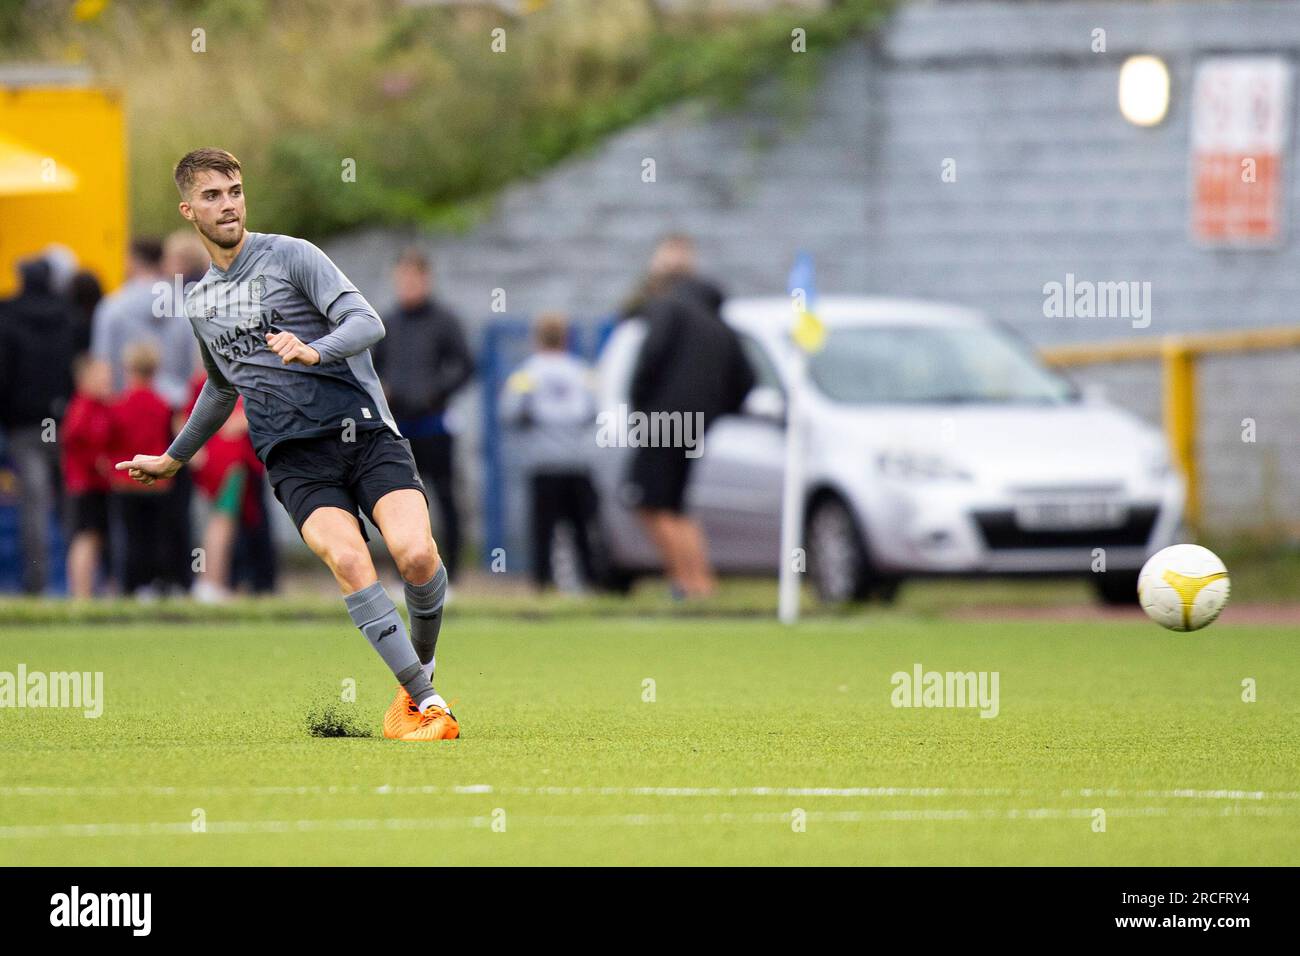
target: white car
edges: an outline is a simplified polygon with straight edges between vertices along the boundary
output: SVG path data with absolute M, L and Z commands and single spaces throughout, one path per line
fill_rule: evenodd
M 1011 333 L 966 308 L 911 300 L 842 296 L 819 300 L 816 313 L 827 329 L 824 345 L 807 365 L 805 461 L 805 545 L 809 572 L 820 596 L 829 601 L 892 597 L 903 578 L 920 575 L 1076 575 L 1090 578 L 1103 601 L 1133 602 L 1138 572 L 1147 557 L 1176 540 L 1184 503 L 1183 482 L 1171 466 L 1162 433 L 1131 414 L 1075 388 Z M 720 418 L 707 433 L 687 491 L 688 509 L 704 526 L 714 564 L 722 573 L 777 573 L 785 436 L 785 409 L 795 347 L 789 336 L 793 315 L 788 298 L 734 299 L 724 307 L 724 319 L 739 333 L 759 379 L 741 414 Z M 660 565 L 622 490 L 630 450 L 604 447 L 595 464 L 608 583 L 618 587 Z M 627 401 L 628 380 L 645 328 L 633 319 L 615 328 L 600 358 L 601 407 L 611 412 Z

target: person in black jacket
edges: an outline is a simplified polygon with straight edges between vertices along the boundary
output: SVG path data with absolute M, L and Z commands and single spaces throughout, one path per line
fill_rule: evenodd
M 391 411 L 403 436 L 409 439 L 418 468 L 437 497 L 443 525 L 439 551 L 445 561 L 449 579 L 455 579 L 461 540 L 459 513 L 454 488 L 455 441 L 445 418 L 451 398 L 474 376 L 474 362 L 462 328 L 456 316 L 432 297 L 432 268 L 426 256 L 417 249 L 409 249 L 399 259 L 393 274 L 398 303 L 382 314 L 387 334 L 371 350 Z
M 20 532 L 23 560 L 23 590 L 30 594 L 42 594 L 47 584 L 49 565 L 49 517 L 61 489 L 56 422 L 60 421 L 72 392 L 72 368 L 75 350 L 76 320 L 71 302 L 55 290 L 53 267 L 43 256 L 20 262 L 21 290 L 17 296 L 0 303 L 0 425 L 8 435 L 8 451 L 15 467 L 20 497 Z
M 73 312 L 76 322 L 74 328 L 74 353 L 79 354 L 91 351 L 92 339 L 93 317 L 96 309 L 103 296 L 102 287 L 96 275 L 88 269 L 81 269 L 72 277 L 68 292 L 68 297 L 73 307 Z
M 693 243 L 685 236 L 670 236 L 661 242 L 651 263 L 650 275 L 628 311 L 645 320 L 648 329 L 634 368 L 629 395 L 630 408 L 652 420 L 656 413 L 692 418 L 698 429 L 682 428 L 681 433 L 701 439 L 716 418 L 737 411 L 756 380 L 737 335 L 720 317 L 723 295 L 717 287 L 695 275 Z M 660 444 L 636 448 L 623 495 L 634 507 L 660 554 L 675 593 L 688 597 L 705 597 L 716 589 L 716 580 L 709 562 L 705 537 L 698 523 L 686 513 L 685 496 L 692 461 L 704 450 Z

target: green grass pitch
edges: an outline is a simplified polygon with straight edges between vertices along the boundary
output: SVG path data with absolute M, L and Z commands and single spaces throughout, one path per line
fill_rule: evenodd
M 435 745 L 382 740 L 378 726 L 394 684 L 340 609 L 336 619 L 212 623 L 24 624 L 0 626 L 0 669 L 103 671 L 105 708 L 98 720 L 68 710 L 0 709 L 0 864 L 938 864 L 1229 865 L 1294 863 L 1300 856 L 1297 718 L 1300 714 L 1300 651 L 1293 628 L 1219 623 L 1202 632 L 1178 636 L 1144 621 L 957 621 L 906 610 L 808 619 L 790 631 L 764 617 L 461 614 L 452 606 L 439 650 L 439 685 L 462 721 L 463 739 Z M 894 708 L 890 676 L 919 662 L 928 670 L 999 672 L 1000 713 L 985 720 L 974 710 Z M 305 730 L 309 712 L 332 711 L 373 737 L 321 739 Z M 1241 700 L 1246 678 L 1255 681 L 1257 701 Z M 356 703 L 341 700 L 348 679 L 356 681 Z

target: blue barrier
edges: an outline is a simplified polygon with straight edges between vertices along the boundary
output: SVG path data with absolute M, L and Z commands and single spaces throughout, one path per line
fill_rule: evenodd
M 23 556 L 20 536 L 18 499 L 16 490 L 0 493 L 0 593 L 16 593 L 22 590 L 22 568 Z M 49 516 L 47 591 L 58 594 L 66 594 L 66 550 L 59 506 L 55 506 Z M 16 489 L 17 481 L 8 462 L 0 459 L 0 489 Z

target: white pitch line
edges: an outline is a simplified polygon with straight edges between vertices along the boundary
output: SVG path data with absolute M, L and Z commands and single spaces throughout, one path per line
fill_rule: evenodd
M 494 794 L 529 796 L 609 796 L 628 797 L 641 796 L 664 797 L 741 797 L 752 796 L 868 798 L 881 797 L 967 797 L 1012 796 L 1014 791 L 1000 788 L 868 787 L 835 788 L 827 787 L 665 787 L 645 786 L 583 787 L 550 785 L 531 787 L 496 787 L 484 784 L 442 788 L 432 785 L 416 786 L 397 786 L 387 785 L 375 788 L 371 792 L 384 795 L 434 794 L 447 793 L 459 795 Z
M 1109 789 L 1082 789 L 1076 791 L 1064 790 L 1060 792 L 1062 797 L 1132 797 L 1144 799 L 1156 798 L 1234 800 L 1293 800 L 1300 799 L 1300 792 L 1290 791 L 1267 792 L 1263 791 L 1228 790 L 1199 790 L 1189 789 L 1128 791 Z
M 475 784 L 455 786 L 423 785 L 395 785 L 205 786 L 170 787 L 156 786 L 99 786 L 67 787 L 40 785 L 0 787 L 0 797 L 36 797 L 234 795 L 472 795 L 489 794 L 523 796 L 624 796 L 693 797 L 782 796 L 787 797 L 966 797 L 1013 796 L 1015 791 L 1003 788 L 879 787 L 830 788 L 826 787 L 600 787 L 547 786 L 527 787 Z
M 212 796 L 250 796 L 417 795 L 445 796 L 460 795 L 655 797 L 683 798 L 718 797 L 944 798 L 953 797 L 1030 797 L 1051 794 L 1066 798 L 1241 800 L 1300 800 L 1300 792 L 1215 789 L 1132 790 L 1087 788 L 1075 790 L 921 787 L 704 787 L 621 786 L 603 787 L 553 786 L 497 786 L 486 784 L 451 786 L 427 785 L 392 785 L 366 786 L 352 785 L 181 786 L 0 786 L 0 797 L 21 797 Z
M 491 828 L 491 816 L 455 817 L 224 821 L 209 821 L 204 832 L 195 833 L 188 822 L 109 823 L 0 826 L 0 839 L 78 838 L 231 835 L 472 829 Z M 941 822 L 984 820 L 1055 820 L 1091 818 L 1092 808 L 1037 808 L 987 809 L 955 808 L 951 809 L 807 812 L 804 820 L 812 823 Z M 568 828 L 591 827 L 744 824 L 791 824 L 792 814 L 788 811 L 776 813 L 636 814 L 580 816 L 508 816 L 509 826 L 527 829 L 533 826 Z M 1247 807 L 1204 808 L 1167 807 L 1117 808 L 1107 811 L 1108 817 L 1210 817 L 1283 815 L 1283 808 Z
M 305 833 L 327 831 L 444 829 L 491 825 L 490 817 L 444 818 L 418 819 L 352 819 L 277 821 L 212 821 L 203 832 L 195 832 L 189 822 L 105 823 L 12 826 L 0 827 L 0 839 L 29 839 L 53 837 L 122 837 L 221 834 Z

